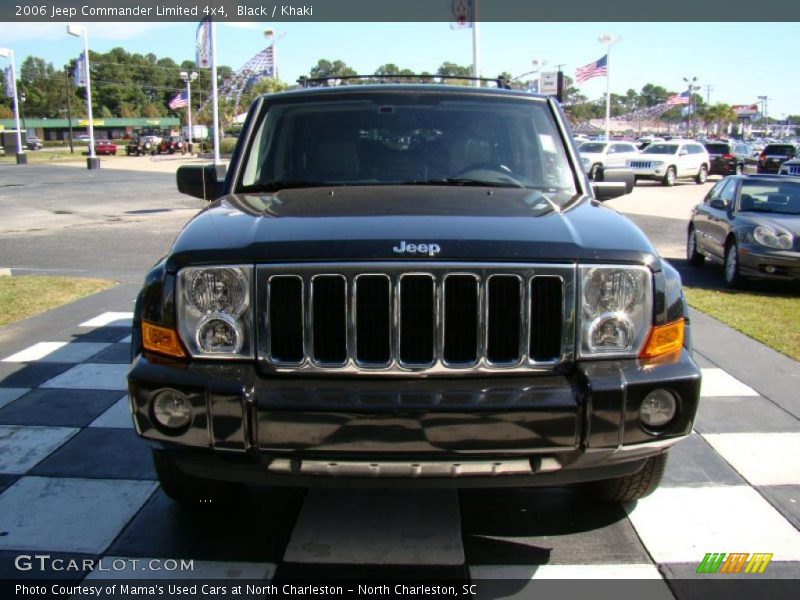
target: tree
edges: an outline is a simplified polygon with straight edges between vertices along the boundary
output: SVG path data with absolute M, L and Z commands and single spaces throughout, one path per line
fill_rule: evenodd
M 737 122 L 737 116 L 735 111 L 730 105 L 722 103 L 718 103 L 707 107 L 704 112 L 702 120 L 707 130 L 713 125 L 716 126 L 717 133 L 727 129 L 728 124 Z
M 673 95 L 663 87 L 648 83 L 642 87 L 640 94 L 639 105 L 641 107 L 651 107 L 666 102 L 669 96 Z
M 320 59 L 315 67 L 311 67 L 309 74 L 311 78 L 337 78 L 357 75 L 356 71 L 349 67 L 342 60 L 335 60 L 332 62 L 326 59 Z

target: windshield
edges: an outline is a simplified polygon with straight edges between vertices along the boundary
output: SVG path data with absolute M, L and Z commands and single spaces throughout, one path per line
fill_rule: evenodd
M 605 149 L 607 144 L 603 143 L 593 143 L 586 143 L 582 144 L 579 148 L 579 152 L 584 153 L 602 153 Z
M 526 100 L 506 100 L 473 98 L 451 99 L 442 94 L 401 94 L 377 93 L 370 99 L 278 103 L 269 107 L 253 138 L 238 191 L 275 191 L 291 187 L 390 185 L 472 185 L 536 189 L 558 204 L 567 203 L 576 193 L 575 182 L 560 137 L 545 103 Z
M 740 211 L 776 213 L 800 215 L 800 182 L 787 182 L 755 181 L 745 180 L 742 185 L 740 197 Z
M 720 143 L 714 144 L 706 144 L 705 147 L 710 154 L 727 154 L 731 152 L 729 144 Z
M 679 146 L 675 144 L 653 143 L 645 148 L 641 153 L 648 154 L 675 154 Z
M 795 147 L 791 145 L 769 145 L 764 149 L 764 153 L 768 155 L 772 155 L 787 156 L 795 152 Z

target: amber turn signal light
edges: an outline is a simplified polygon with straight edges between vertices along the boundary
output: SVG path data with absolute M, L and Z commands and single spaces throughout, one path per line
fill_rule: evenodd
M 639 356 L 641 358 L 653 358 L 677 351 L 682 348 L 684 340 L 684 319 L 680 319 L 669 324 L 653 327 L 651 331 L 646 344 Z
M 159 326 L 143 321 L 142 324 L 142 336 L 144 349 L 150 351 L 175 357 L 185 358 L 186 355 L 179 340 L 176 332 L 172 329 Z

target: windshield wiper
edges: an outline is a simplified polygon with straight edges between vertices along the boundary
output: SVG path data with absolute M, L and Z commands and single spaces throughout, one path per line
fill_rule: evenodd
M 449 185 L 491 187 L 517 188 L 528 189 L 524 185 L 513 180 L 505 181 L 489 181 L 470 178 L 440 178 L 438 179 L 414 180 L 402 182 L 400 185 L 438 185 L 445 186 Z
M 240 192 L 244 193 L 261 192 L 274 192 L 286 189 L 325 187 L 348 185 L 343 183 L 335 183 L 316 181 L 292 180 L 285 180 L 281 181 L 274 181 L 240 187 Z

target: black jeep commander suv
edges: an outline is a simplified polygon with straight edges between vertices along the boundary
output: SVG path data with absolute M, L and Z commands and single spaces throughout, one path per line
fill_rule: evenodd
M 214 166 L 186 166 L 177 173 L 180 191 L 214 200 L 184 227 L 169 253 L 149 271 L 135 307 L 132 366 L 127 379 L 136 432 L 151 444 L 164 492 L 183 504 L 234 499 L 243 484 L 373 486 L 532 486 L 580 483 L 597 497 L 618 502 L 643 497 L 659 484 L 668 448 L 689 434 L 699 400 L 700 373 L 690 355 L 689 320 L 679 277 L 635 225 L 600 202 L 632 190 L 632 172 L 606 169 L 603 182 L 588 182 L 562 111 L 553 99 L 503 89 L 401 84 L 306 87 L 257 99 L 251 108 L 223 183 Z

